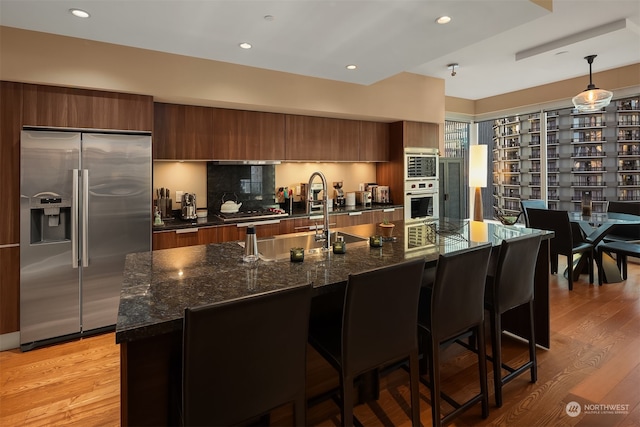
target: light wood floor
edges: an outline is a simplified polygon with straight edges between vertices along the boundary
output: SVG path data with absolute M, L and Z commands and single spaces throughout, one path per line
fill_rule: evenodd
M 504 387 L 504 406 L 499 410 L 491 400 L 489 419 L 482 420 L 478 405 L 453 422 L 453 426 L 491 425 L 522 426 L 640 426 L 640 266 L 630 264 L 628 281 L 615 284 L 589 285 L 586 276 L 582 276 L 572 292 L 568 292 L 566 279 L 552 276 L 551 291 L 551 317 L 552 339 L 551 350 L 538 349 L 539 377 L 536 384 L 530 384 L 525 374 Z M 119 350 L 112 333 L 22 353 L 15 350 L 0 352 L 0 426 L 40 425 L 45 426 L 119 426 Z M 381 399 L 375 403 L 358 406 L 354 412 L 365 426 L 410 426 L 407 373 L 399 370 L 382 379 Z M 477 391 L 476 368 L 473 355 L 454 347 L 450 347 L 443 369 L 444 389 L 457 398 L 462 398 Z M 330 367 L 314 352 L 310 350 L 308 386 L 311 393 L 337 381 Z M 330 426 L 339 424 L 339 411 L 336 405 L 329 401 L 309 409 L 308 416 L 309 425 Z M 572 401 L 582 404 L 624 404 L 620 414 L 584 413 L 572 418 L 566 415 L 565 406 Z M 523 360 L 526 356 L 526 347 L 514 340 L 506 339 L 505 353 L 508 361 Z M 428 389 L 421 384 L 421 421 L 424 426 L 431 426 L 431 413 Z M 272 425 L 290 424 L 289 407 L 273 411 Z

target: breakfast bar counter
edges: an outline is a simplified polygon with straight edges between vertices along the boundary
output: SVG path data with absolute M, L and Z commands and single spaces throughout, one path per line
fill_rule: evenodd
M 127 255 L 116 330 L 116 340 L 121 346 L 121 421 L 123 425 L 156 425 L 179 424 L 182 323 L 185 308 L 233 299 L 282 288 L 312 283 L 315 298 L 343 291 L 349 274 L 397 263 L 409 258 L 423 257 L 429 266 L 435 266 L 439 254 L 449 252 L 484 243 L 488 241 L 497 246 L 505 239 L 523 234 L 540 233 L 549 240 L 553 233 L 493 223 L 479 223 L 463 220 L 441 220 L 437 222 L 408 225 L 401 221 L 395 223 L 394 241 L 385 241 L 381 247 L 370 247 L 367 242 L 347 246 L 346 254 L 335 254 L 329 251 L 306 254 L 303 262 L 259 260 L 255 265 L 242 262 L 243 247 L 237 242 L 194 246 Z M 548 348 L 549 336 L 548 291 L 549 253 L 547 239 L 540 250 L 536 275 L 536 314 L 537 342 Z M 366 238 L 379 232 L 375 223 L 332 230 Z M 509 330 L 518 333 L 519 320 L 515 317 L 510 323 Z

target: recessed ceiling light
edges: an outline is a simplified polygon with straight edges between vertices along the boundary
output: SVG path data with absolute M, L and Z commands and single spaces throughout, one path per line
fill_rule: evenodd
M 264 18 L 264 20 L 269 21 L 273 21 L 275 19 L 274 16 L 270 15 L 265 15 Z
M 451 17 L 447 16 L 441 16 L 436 19 L 436 22 L 439 24 L 446 24 L 450 22 L 451 21 Z
M 353 70 L 357 69 L 357 66 L 353 64 L 349 64 L 351 65 L 347 65 L 346 68 L 349 70 Z
M 75 9 L 69 9 L 69 12 L 73 15 L 80 18 L 86 18 L 90 17 L 90 14 L 87 12 L 83 10 L 73 8 Z
M 245 42 L 241 43 L 240 42 L 239 46 L 244 49 L 251 49 L 252 47 L 253 46 L 249 43 Z

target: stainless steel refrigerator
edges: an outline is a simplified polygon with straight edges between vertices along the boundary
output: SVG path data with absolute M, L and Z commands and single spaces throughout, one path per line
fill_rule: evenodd
M 125 257 L 128 253 L 151 251 L 151 175 L 151 138 L 150 134 L 130 133 L 126 134 L 25 129 L 21 134 L 20 268 L 20 326 L 21 348 L 26 351 L 36 346 L 113 327 L 116 323 Z

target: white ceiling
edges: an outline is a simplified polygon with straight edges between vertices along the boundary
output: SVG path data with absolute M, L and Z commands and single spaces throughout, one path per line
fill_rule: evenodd
M 553 13 L 526 0 L 127 0 L 0 0 L 0 25 L 76 37 L 353 83 L 368 85 L 405 71 L 446 79 L 445 95 L 471 99 L 478 99 L 566 79 L 588 75 L 588 63 L 582 58 L 591 54 L 598 54 L 593 64 L 593 73 L 640 62 L 640 0 L 553 0 Z M 77 19 L 67 11 L 71 8 L 81 8 L 92 14 L 89 19 Z M 451 15 L 452 23 L 442 26 L 434 22 L 441 15 Z M 254 46 L 251 50 L 240 49 L 238 44 L 247 41 Z M 454 78 L 447 66 L 451 63 L 459 63 Z M 525 51 L 533 54 L 519 61 L 516 54 Z M 359 68 L 351 72 L 344 67 L 355 63 Z

